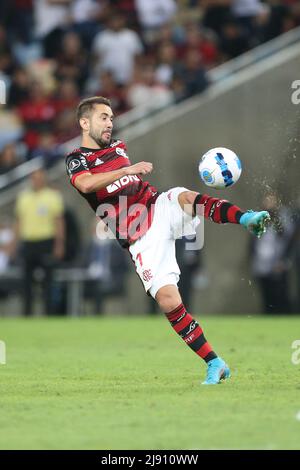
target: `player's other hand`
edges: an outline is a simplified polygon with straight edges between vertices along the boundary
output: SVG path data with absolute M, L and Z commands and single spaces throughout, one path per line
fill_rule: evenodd
M 138 174 L 145 175 L 151 173 L 153 169 L 153 167 L 152 163 L 148 162 L 142 162 L 144 161 L 137 163 L 126 168 L 126 171 L 127 175 L 133 175 Z

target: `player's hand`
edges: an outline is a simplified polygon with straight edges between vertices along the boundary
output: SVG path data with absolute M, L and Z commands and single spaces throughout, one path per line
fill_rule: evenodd
M 153 169 L 153 167 L 152 163 L 148 162 L 140 162 L 138 163 L 130 166 L 126 168 L 128 176 L 129 175 L 133 175 L 138 174 L 145 175 L 151 173 Z

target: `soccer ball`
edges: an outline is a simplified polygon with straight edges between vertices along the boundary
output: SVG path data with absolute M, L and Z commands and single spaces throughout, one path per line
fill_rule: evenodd
M 222 189 L 231 186 L 237 182 L 240 177 L 242 169 L 241 162 L 238 156 L 233 151 L 226 148 L 219 147 L 210 150 L 203 155 L 199 164 L 199 173 L 202 180 L 207 186 L 217 189 Z

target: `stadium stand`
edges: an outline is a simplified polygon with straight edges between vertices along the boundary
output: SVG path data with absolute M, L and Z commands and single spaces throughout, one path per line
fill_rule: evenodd
M 202 92 L 210 85 L 207 71 L 299 25 L 300 21 L 300 10 L 298 2 L 291 0 L 276 1 L 242 0 L 120 0 L 64 0 L 59 2 L 50 0 L 2 0 L 0 10 L 0 79 L 5 82 L 7 90 L 7 106 L 0 111 L 0 122 L 6 122 L 0 133 L 0 174 L 5 173 L 19 164 L 43 154 L 47 166 L 53 165 L 60 156 L 58 145 L 78 135 L 78 131 L 74 125 L 74 109 L 81 98 L 91 94 L 102 94 L 110 98 L 118 116 L 134 109 L 140 109 L 143 113 L 152 112 Z

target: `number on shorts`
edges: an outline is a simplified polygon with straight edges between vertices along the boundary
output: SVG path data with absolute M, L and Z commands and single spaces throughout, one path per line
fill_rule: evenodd
M 139 262 L 142 268 L 143 265 L 142 258 L 142 257 L 141 253 L 138 253 L 137 258 L 137 259 Z

